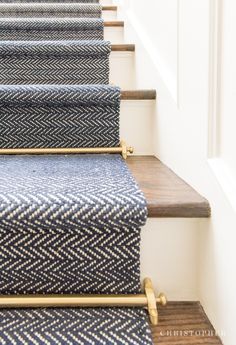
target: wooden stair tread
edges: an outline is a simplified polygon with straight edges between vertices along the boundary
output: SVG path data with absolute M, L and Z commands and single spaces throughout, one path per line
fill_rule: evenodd
M 152 326 L 151 325 L 154 345 L 194 345 L 222 345 L 221 341 L 215 334 L 214 329 L 199 302 L 170 302 L 164 307 L 158 307 L 159 311 L 159 326 Z M 205 331 L 205 334 L 201 333 Z
M 117 6 L 109 5 L 104 5 L 103 7 L 102 5 L 102 10 L 105 11 L 117 11 Z
M 104 21 L 104 27 L 124 27 L 124 21 Z
M 135 50 L 135 45 L 133 44 L 112 44 L 111 46 L 111 50 L 114 51 L 119 51 L 134 52 Z
M 153 156 L 131 156 L 127 158 L 127 163 L 130 169 L 147 199 L 149 217 L 155 218 L 156 217 L 202 218 L 210 217 L 211 210 L 208 201 L 197 192 L 158 159 Z
M 122 90 L 121 93 L 121 100 L 156 100 L 156 90 Z

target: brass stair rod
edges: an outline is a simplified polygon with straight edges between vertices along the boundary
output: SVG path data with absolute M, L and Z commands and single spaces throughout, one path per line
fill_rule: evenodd
M 91 154 L 98 153 L 96 154 L 103 153 L 118 153 L 122 154 L 123 158 L 126 159 L 128 154 L 129 153 L 133 153 L 133 149 L 132 147 L 128 147 L 124 141 L 121 141 L 120 146 L 118 147 L 111 147 L 79 148 L 4 148 L 0 149 L 0 155 L 11 155 L 30 154 L 34 155 L 43 154 Z
M 0 308 L 27 308 L 66 307 L 147 307 L 152 324 L 156 325 L 158 322 L 157 304 L 165 305 L 167 302 L 165 295 L 161 294 L 157 297 L 156 297 L 153 289 L 151 280 L 147 277 L 144 282 L 144 288 L 145 294 L 129 295 L 80 295 L 9 295 L 0 295 Z

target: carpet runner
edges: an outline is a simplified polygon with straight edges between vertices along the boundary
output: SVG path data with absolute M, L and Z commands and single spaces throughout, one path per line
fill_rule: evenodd
M 24 40 L 31 41 L 38 40 L 36 41 L 55 40 L 103 40 L 104 24 L 104 20 L 97 18 L 59 18 L 61 19 L 52 18 L 0 18 L 0 40 Z
M 0 311 L 0 343 L 6 345 L 29 345 L 72 345 L 76 344 L 89 345 L 109 345 L 113 344 L 120 345 L 151 345 L 152 343 L 150 330 L 147 326 L 145 318 L 145 311 L 140 309 L 122 308 L 113 308 L 101 309 L 98 308 L 94 309 L 57 309 L 27 310 L 16 310 Z
M 138 188 L 122 157 L 118 155 L 99 155 L 80 155 L 14 156 L 0 157 L 0 239 L 1 243 L 0 254 L 0 267 L 1 273 L 0 294 L 29 293 L 140 293 L 140 228 L 146 223 L 147 211 L 145 198 Z
M 99 0 L 1 0 L 0 3 L 28 3 L 26 2 L 35 3 L 48 3 L 46 2 L 53 3 L 53 2 L 60 3 L 67 3 L 65 2 L 74 3 L 99 3 Z
M 102 85 L 75 85 L 71 86 L 67 85 L 60 86 L 52 85 L 45 86 L 39 85 L 35 86 L 31 85 L 20 86 L 0 85 L 0 148 L 61 147 L 114 147 L 119 146 L 120 141 L 119 134 L 120 89 L 117 87 Z
M 30 42 L 26 41 L 0 41 L 0 84 L 92 84 L 109 84 L 109 57 L 111 50 L 111 42 L 103 41 L 34 41 Z
M 99 4 L 63 3 L 17 3 L 0 3 L 0 17 L 54 17 L 60 17 L 95 18 L 100 18 L 102 14 L 102 6 Z
M 121 155 L 94 154 L 90 155 L 78 155 L 0 156 L 0 294 L 66 294 L 135 294 L 140 293 L 140 233 L 147 220 L 147 208 L 145 199 Z M 0 3 L 0 83 L 0 148 L 87 147 L 114 147 L 119 145 L 120 139 L 119 126 L 120 88 L 109 86 L 109 56 L 112 44 L 103 40 L 103 21 L 101 17 L 102 6 L 95 0 L 92 5 L 85 1 L 66 3 L 12 3 Z M 140 308 L 55 308 L 31 309 L 0 309 L 0 344 L 9 345 L 104 344 L 151 345 L 152 341 L 146 311 Z

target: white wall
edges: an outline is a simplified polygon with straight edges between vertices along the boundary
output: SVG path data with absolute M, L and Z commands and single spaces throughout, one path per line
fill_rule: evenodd
M 196 275 L 196 288 L 200 299 L 207 313 L 217 330 L 225 332 L 224 345 L 236 345 L 236 297 L 236 251 L 235 247 L 236 215 L 236 169 L 235 149 L 236 139 L 235 130 L 236 126 L 235 103 L 235 81 L 236 71 L 235 62 L 236 0 L 219 0 L 223 7 L 219 9 L 219 23 L 217 19 L 217 8 L 218 0 L 148 0 L 142 5 L 143 1 L 131 0 L 115 0 L 121 9 L 120 16 L 126 20 L 125 36 L 127 41 L 136 43 L 136 87 L 157 88 L 158 98 L 155 114 L 155 124 L 153 132 L 156 155 L 206 197 L 210 201 L 212 208 L 212 219 L 200 222 L 195 247 L 197 254 L 198 269 Z M 222 60 L 217 52 L 218 44 L 222 44 Z M 188 241 L 186 234 L 182 234 L 182 241 Z M 171 256 L 168 240 L 165 245 Z M 160 254 L 159 262 L 153 263 L 158 265 L 162 260 Z M 163 266 L 167 263 L 164 258 Z
M 235 121 L 235 115 L 236 85 L 235 81 L 236 79 L 236 70 L 235 66 L 236 58 L 235 35 L 236 26 L 235 22 L 236 10 L 236 2 L 233 0 L 225 0 L 221 6 L 221 25 L 222 29 L 221 36 L 221 50 L 222 48 L 221 57 L 222 61 L 221 74 L 221 103 L 220 105 L 221 109 L 219 122 L 220 120 L 220 137 L 219 154 L 226 162 L 234 175 L 234 179 L 236 179 L 236 159 L 235 154 L 232 154 L 233 147 L 236 148 Z

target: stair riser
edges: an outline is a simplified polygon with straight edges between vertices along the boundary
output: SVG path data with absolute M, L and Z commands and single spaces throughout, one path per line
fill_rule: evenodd
M 120 44 L 124 43 L 124 31 L 123 27 L 105 27 L 104 30 L 104 39 L 109 41 L 113 44 Z
M 106 11 L 102 11 L 102 18 L 105 20 L 116 20 L 117 18 L 117 12 L 113 10 L 112 11 L 108 10 L 104 10 Z
M 101 5 L 105 5 L 103 6 L 108 5 L 112 5 L 113 3 L 113 1 L 111 0 L 100 0 Z
M 134 53 L 132 52 L 111 52 L 110 59 L 110 83 L 116 85 L 120 86 L 123 89 L 131 89 L 135 88 L 135 74 L 134 57 Z
M 198 300 L 198 294 L 196 278 L 197 276 L 197 253 L 196 242 L 199 235 L 199 220 L 195 219 L 148 219 L 146 226 L 142 229 L 141 238 L 141 279 L 148 276 L 152 277 L 154 286 L 156 290 L 165 292 L 169 300 L 180 301 L 191 301 Z
M 153 110 L 155 101 L 122 101 L 121 104 L 120 127 L 121 138 L 126 140 L 127 144 L 133 146 L 134 150 L 134 155 L 154 155 L 154 149 L 151 135 L 153 126 Z

